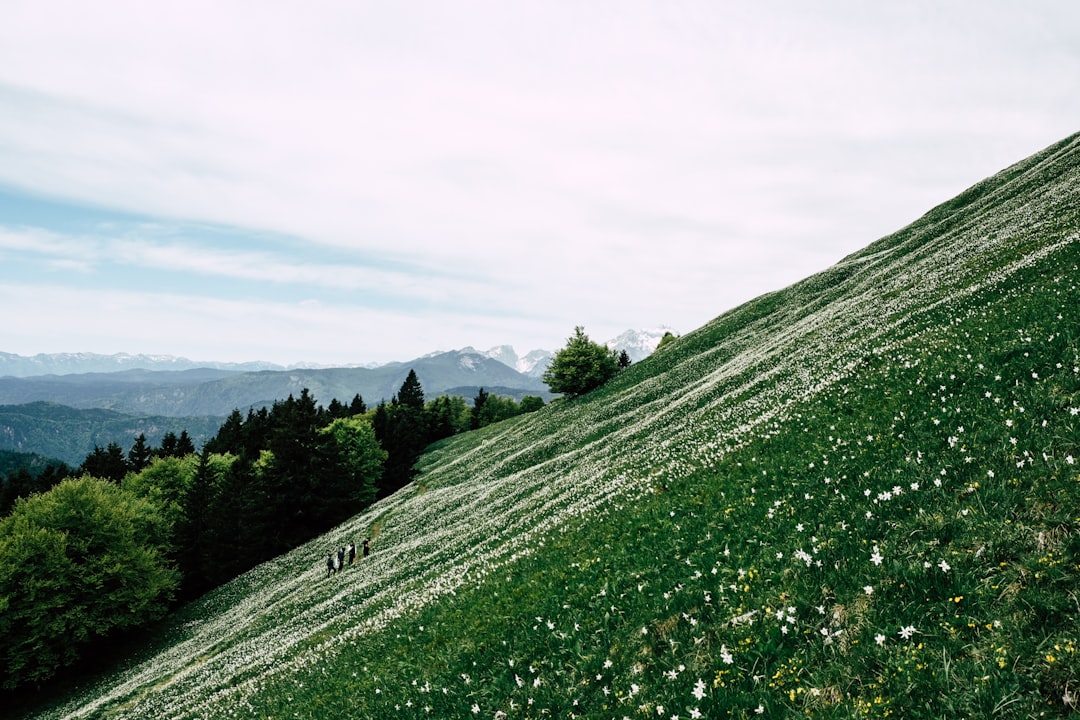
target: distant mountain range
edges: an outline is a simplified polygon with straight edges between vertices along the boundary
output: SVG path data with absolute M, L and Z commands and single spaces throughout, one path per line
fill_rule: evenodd
M 132 370 L 163 371 L 221 370 L 233 373 L 351 368 L 375 369 L 382 365 L 373 363 L 332 366 L 313 364 L 298 364 L 286 366 L 263 361 L 236 362 L 196 361 L 169 355 L 137 354 L 56 353 L 25 356 L 0 351 L 0 378 L 9 377 L 21 378 L 48 375 L 62 375 L 96 373 L 113 373 Z M 483 352 L 467 346 L 456 352 L 482 355 L 500 362 L 525 375 L 539 378 L 555 354 L 553 350 L 535 349 L 520 357 L 511 345 L 499 345 Z M 632 361 L 636 362 L 651 354 L 669 328 L 662 328 L 647 330 L 628 330 L 605 344 L 609 347 L 627 352 Z M 436 351 L 424 357 L 444 355 L 444 351 Z
M 472 348 L 434 353 L 413 360 L 369 367 L 285 368 L 268 363 L 197 363 L 172 356 L 71 354 L 20 356 L 0 352 L 0 450 L 41 453 L 77 465 L 94 446 L 115 442 L 126 450 L 141 431 L 156 446 L 164 433 L 187 429 L 197 445 L 212 436 L 228 413 L 267 406 L 307 388 L 319 404 L 326 405 L 335 399 L 347 404 L 358 394 L 369 407 L 395 396 L 411 369 L 415 371 L 428 400 L 441 395 L 461 396 L 470 401 L 481 390 L 520 401 L 524 396 L 554 397 L 541 377 L 555 353 L 536 349 L 520 357 L 511 346 L 503 345 L 481 353 Z M 635 363 L 653 351 L 667 329 L 648 331 L 626 331 L 607 346 L 626 351 Z

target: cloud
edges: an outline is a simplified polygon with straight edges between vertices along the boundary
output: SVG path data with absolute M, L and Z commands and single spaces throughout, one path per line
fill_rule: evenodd
M 48 260 L 53 273 L 78 268 L 81 289 L 95 276 L 183 296 L 295 302 L 313 298 L 339 320 L 368 305 L 375 314 L 364 319 L 372 336 L 401 341 L 398 323 L 434 340 L 456 327 L 460 344 L 483 345 L 507 317 L 544 334 L 524 346 L 557 345 L 577 323 L 602 339 L 631 327 L 669 324 L 684 333 L 738 303 L 796 281 L 905 224 L 974 182 L 1076 130 L 1080 96 L 1059 91 L 1080 83 L 1080 8 L 1073 3 L 1038 0 L 1031 10 L 1003 2 L 869 4 L 857 2 L 676 3 L 421 3 L 323 2 L 311 7 L 288 2 L 86 3 L 15 0 L 0 29 L 0 184 L 125 216 L 111 228 L 9 227 L 37 250 L 0 238 L 0 252 Z

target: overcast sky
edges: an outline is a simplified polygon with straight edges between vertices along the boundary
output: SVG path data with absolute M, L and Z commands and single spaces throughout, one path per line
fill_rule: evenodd
M 518 350 L 559 349 L 579 324 L 598 342 L 631 328 L 695 329 L 730 308 L 808 276 L 915 220 L 933 206 L 1080 128 L 1080 3 L 1074 0 L 849 2 L 773 1 L 398 2 L 351 1 L 153 2 L 3 0 L 0 40 L 0 351 L 29 355 L 41 352 L 162 353 L 197 359 L 345 364 L 409 359 L 430 351 L 511 344 Z

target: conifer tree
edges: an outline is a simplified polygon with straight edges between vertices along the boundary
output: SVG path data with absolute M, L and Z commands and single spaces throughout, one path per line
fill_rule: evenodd
M 153 455 L 153 451 L 147 443 L 145 434 L 141 433 L 135 439 L 135 441 L 128 453 L 128 462 L 132 471 L 139 472 L 148 465 Z

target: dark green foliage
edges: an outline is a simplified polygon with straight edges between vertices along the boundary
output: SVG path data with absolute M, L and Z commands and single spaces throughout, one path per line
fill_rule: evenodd
M 481 420 L 484 409 L 489 396 L 484 388 L 480 388 L 476 396 L 473 401 L 472 411 L 470 423 L 470 429 L 479 429 L 481 426 Z
M 453 398 L 443 395 L 428 403 L 426 409 L 428 417 L 429 438 L 432 442 L 452 436 L 458 432 L 459 420 L 464 403 L 460 398 Z
M 0 451 L 0 517 L 9 514 L 17 499 L 48 490 L 73 473 L 64 463 L 33 454 Z
M 0 521 L 0 672 L 5 689 L 45 680 L 75 661 L 85 649 L 116 631 L 139 625 L 164 615 L 180 575 L 166 561 L 168 530 L 152 503 L 105 481 L 87 478 L 66 480 L 48 492 L 18 502 L 11 516 Z
M 548 385 L 552 392 L 564 394 L 571 397 L 582 395 L 599 387 L 612 378 L 618 370 L 618 362 L 612 351 L 602 345 L 592 342 L 585 333 L 583 327 L 577 325 L 573 336 L 569 338 L 566 346 L 557 353 L 543 375 L 543 379 Z
M 673 341 L 678 337 L 670 331 L 664 333 L 656 348 L 658 350 L 662 347 Z
M 128 453 L 128 460 L 129 466 L 133 471 L 138 472 L 148 465 L 153 454 L 152 449 L 148 446 L 146 437 L 144 433 L 140 433 L 136 438 L 134 443 Z
M 194 444 L 189 435 L 186 429 L 181 431 L 179 436 L 172 432 L 167 432 L 163 437 L 160 448 L 156 454 L 160 457 L 183 457 L 196 451 Z
M 529 413 L 534 412 L 544 407 L 545 403 L 542 397 L 536 396 L 524 396 L 519 405 L 521 413 Z
M 411 369 L 396 396 L 397 402 L 402 405 L 417 410 L 422 410 L 424 406 L 424 395 L 422 387 L 414 370 Z
M 129 468 L 126 458 L 120 446 L 115 443 L 110 443 L 105 449 L 95 446 L 94 450 L 88 455 L 80 468 L 81 472 L 95 477 L 107 479 L 117 482 L 123 479 Z

